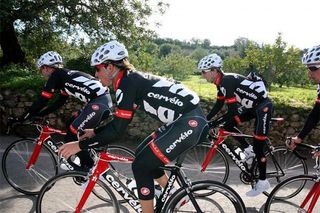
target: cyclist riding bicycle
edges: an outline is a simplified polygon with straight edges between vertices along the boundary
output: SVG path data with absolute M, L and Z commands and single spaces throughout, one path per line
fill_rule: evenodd
M 91 65 L 96 67 L 96 75 L 100 80 L 104 86 L 112 86 L 116 93 L 117 107 L 114 119 L 104 127 L 93 130 L 86 130 L 83 136 L 91 138 L 70 144 L 66 144 L 59 148 L 60 152 L 63 156 L 68 157 L 72 154 L 85 149 L 104 146 L 113 142 L 122 135 L 133 117 L 135 110 L 139 109 L 154 118 L 162 122 L 162 126 L 147 137 L 139 146 L 136 151 L 135 159 L 132 165 L 133 172 L 137 185 L 139 197 L 143 212 L 153 212 L 154 184 L 154 179 L 163 187 L 167 182 L 167 177 L 162 169 L 158 168 L 164 165 L 175 159 L 186 150 L 196 145 L 200 140 L 202 135 L 207 135 L 208 131 L 207 121 L 199 105 L 200 98 L 193 92 L 180 83 L 157 76 L 136 71 L 132 64 L 129 63 L 128 56 L 128 51 L 124 45 L 116 41 L 110 41 L 97 49 L 92 56 L 91 61 Z
M 272 117 L 273 106 L 268 96 L 264 82 L 258 78 L 254 79 L 237 74 L 231 73 L 224 73 L 222 69 L 223 63 L 221 57 L 216 54 L 211 54 L 201 59 L 198 65 L 198 70 L 201 71 L 202 75 L 208 82 L 213 83 L 217 86 L 217 101 L 207 117 L 207 119 L 211 119 L 216 114 L 220 111 L 224 103 L 226 103 L 228 107 L 228 112 L 223 117 L 222 122 L 224 123 L 224 127 L 229 131 L 235 131 L 234 127 L 244 121 L 247 121 L 255 118 L 255 126 L 254 135 L 253 150 L 256 155 L 258 160 L 259 176 L 259 180 L 255 186 L 245 194 L 248 196 L 256 196 L 268 189 L 271 186 L 266 178 L 266 158 L 264 152 L 264 148 L 269 130 L 271 115 Z M 251 152 L 250 148 L 245 140 L 241 141 L 241 143 L 245 148 L 246 146 L 245 152 L 248 156 Z M 238 109 L 240 105 L 241 110 Z
M 297 143 L 302 143 L 302 141 L 317 124 L 319 122 L 320 118 L 320 45 L 311 48 L 305 53 L 302 59 L 302 63 L 306 66 L 309 71 L 308 74 L 311 79 L 315 81 L 314 82 L 318 84 L 317 91 L 317 98 L 314 106 L 306 120 L 304 125 L 302 129 L 299 134 L 291 139 L 293 143 L 290 144 L 290 147 L 292 150 L 295 149 Z
M 47 81 L 39 97 L 32 105 L 24 115 L 17 119 L 18 122 L 23 122 L 35 116 L 43 117 L 63 106 L 69 96 L 73 96 L 86 104 L 80 111 L 73 114 L 70 120 L 66 123 L 67 127 L 67 133 L 65 138 L 65 142 L 75 141 L 77 138 L 78 128 L 95 128 L 102 120 L 107 118 L 111 113 L 112 103 L 108 88 L 102 85 L 99 81 L 89 74 L 82 72 L 63 68 L 63 59 L 57 52 L 49 51 L 41 56 L 37 62 L 37 66 L 43 76 Z M 75 169 L 87 171 L 92 167 L 93 161 L 87 151 L 83 151 L 77 154 L 80 159 L 80 165 L 74 165 Z M 54 99 L 55 93 L 58 93 L 58 98 Z M 53 99 L 51 103 L 48 102 Z

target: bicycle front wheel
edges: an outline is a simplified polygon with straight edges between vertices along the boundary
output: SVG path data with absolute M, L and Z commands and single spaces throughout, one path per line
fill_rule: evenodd
M 201 172 L 201 166 L 207 154 L 211 147 L 211 144 L 207 143 L 200 143 L 187 152 L 186 156 L 183 162 L 183 170 L 186 174 L 187 177 L 194 181 L 199 180 L 207 180 L 205 179 L 213 180 L 224 183 L 227 181 L 229 174 L 229 164 L 227 159 L 220 147 L 217 149 L 215 154 L 204 172 Z
M 85 189 L 87 184 L 87 173 L 74 171 L 60 174 L 51 179 L 44 185 L 39 194 L 36 205 L 36 209 L 37 213 L 75 212 L 76 208 L 77 207 Z M 90 194 L 81 211 L 82 212 L 104 213 L 108 212 L 119 212 L 119 204 L 118 204 L 115 196 L 110 188 L 105 184 L 102 181 L 98 180 L 94 188 L 100 194 L 104 197 L 108 198 L 108 202 L 97 199 L 94 195 Z
M 44 143 L 42 147 L 39 155 L 34 165 L 27 169 L 26 168 L 28 162 L 34 150 L 37 141 L 34 139 L 19 139 L 11 144 L 5 151 L 3 155 L 2 164 L 2 169 L 4 176 L 7 181 L 12 187 L 18 191 L 27 195 L 34 195 L 38 194 L 41 188 L 47 180 L 54 176 L 58 173 L 58 168 L 57 161 L 54 154 Z
M 240 196 L 230 187 L 222 183 L 208 180 L 198 181 L 193 182 L 190 193 L 191 197 L 188 196 L 186 190 L 181 188 L 172 195 L 166 203 L 165 207 L 163 212 L 169 213 L 174 212 L 203 212 L 207 213 L 212 212 L 233 212 L 242 213 L 246 212 L 245 206 Z M 188 202 L 181 202 L 186 200 L 186 197 L 189 197 Z M 206 194 L 209 196 L 202 196 Z M 211 193 L 213 191 L 216 193 Z
M 276 212 L 279 213 L 284 212 L 282 213 L 289 212 L 307 212 L 310 204 L 312 197 L 304 208 L 300 207 L 302 203 L 305 199 L 313 186 L 317 183 L 318 185 L 314 192 L 320 191 L 320 186 L 316 176 L 308 175 L 300 175 L 298 176 L 292 177 L 285 180 L 274 188 L 274 189 L 270 194 L 266 202 L 265 207 L 265 212 L 268 213 Z M 308 212 L 320 212 L 320 202 L 316 200 L 313 210 Z M 297 190 L 301 185 L 304 186 L 298 193 Z
M 308 172 L 307 165 L 304 159 L 300 158 L 299 156 L 294 153 L 290 151 L 284 146 L 278 146 L 272 151 L 272 155 L 271 153 L 267 153 L 266 155 L 267 161 L 267 178 L 269 181 L 271 186 L 273 186 L 267 191 L 263 193 L 268 196 L 269 194 L 275 186 L 284 180 L 291 177 L 301 174 L 307 174 Z M 302 184 L 301 186 L 296 188 L 297 192 L 298 191 L 304 186 Z M 281 168 L 284 174 L 283 176 L 280 168 Z

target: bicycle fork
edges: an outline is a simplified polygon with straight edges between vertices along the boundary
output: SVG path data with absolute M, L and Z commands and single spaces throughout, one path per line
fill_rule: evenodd
M 215 154 L 218 147 L 224 140 L 225 139 L 221 137 L 220 136 L 216 142 L 214 142 L 212 141 L 213 144 L 205 158 L 201 166 L 201 172 L 204 172 L 209 164 L 211 160 Z
M 304 208 L 311 198 L 313 199 L 311 201 L 309 207 L 306 213 L 312 213 L 313 209 L 314 208 L 317 201 L 320 195 L 320 182 L 316 182 L 313 186 L 304 200 L 300 206 L 299 210 L 303 210 Z
M 75 213 L 80 213 L 80 212 L 88 198 L 100 176 L 102 172 L 106 171 L 109 167 L 108 162 L 103 160 L 100 160 L 100 158 L 96 166 L 93 170 L 93 174 L 91 175 L 90 176 L 87 186 L 75 210 Z M 105 153 L 100 153 L 101 156 L 106 155 Z
M 26 169 L 29 170 L 31 166 L 33 166 L 37 160 L 40 153 L 43 142 L 50 136 L 48 134 L 44 134 L 42 135 L 41 135 L 39 139 L 38 139 L 33 152 L 26 166 Z

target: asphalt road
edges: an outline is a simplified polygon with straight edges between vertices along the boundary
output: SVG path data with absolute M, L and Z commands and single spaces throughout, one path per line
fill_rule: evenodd
M 13 213 L 17 212 L 22 213 L 35 212 L 36 198 L 35 196 L 27 196 L 20 193 L 14 190 L 6 181 L 3 176 L 2 170 L 1 168 L 0 177 L 0 212 L 7 213 Z M 245 204 L 248 213 L 263 212 L 263 207 L 265 202 L 267 198 L 264 194 L 253 198 L 249 198 L 245 196 L 246 191 L 250 190 L 250 186 L 242 184 L 239 178 L 239 169 L 235 167 L 233 163 L 229 164 L 231 166 L 229 179 L 227 183 L 229 186 L 236 190 L 243 200 Z M 0 158 L 2 159 L 3 152 L 8 145 L 17 138 L 12 136 L 8 136 L 0 135 Z M 132 210 L 128 209 L 127 212 L 133 212 Z

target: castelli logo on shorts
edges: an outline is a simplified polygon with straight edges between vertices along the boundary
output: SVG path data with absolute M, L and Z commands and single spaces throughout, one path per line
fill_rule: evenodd
M 145 195 L 146 196 L 150 194 L 150 190 L 148 188 L 144 187 L 142 187 L 140 191 L 142 195 Z
M 198 126 L 198 122 L 195 120 L 189 120 L 188 122 L 189 126 L 193 127 L 197 127 Z
M 92 105 L 92 109 L 96 111 L 99 110 L 99 106 L 97 105 Z

